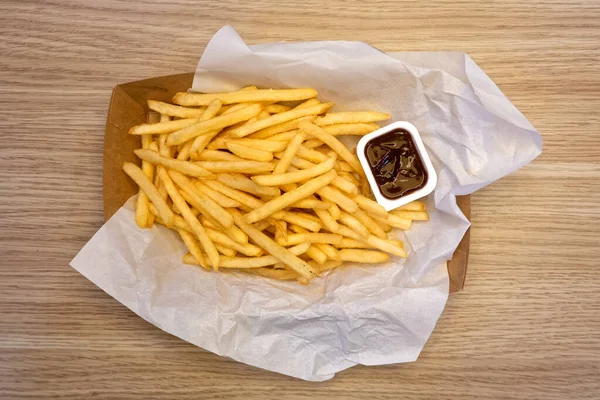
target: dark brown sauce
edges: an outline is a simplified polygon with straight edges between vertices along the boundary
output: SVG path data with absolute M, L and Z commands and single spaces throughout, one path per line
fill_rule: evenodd
M 383 196 L 389 199 L 395 199 L 411 193 L 425 186 L 427 182 L 428 175 L 413 139 L 409 132 L 402 129 L 398 129 L 369 141 L 365 147 L 365 154 L 378 186 Z

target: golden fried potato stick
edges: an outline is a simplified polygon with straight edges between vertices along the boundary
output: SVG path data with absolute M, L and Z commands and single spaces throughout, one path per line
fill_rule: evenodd
M 399 207 L 393 210 L 394 211 L 425 211 L 425 203 L 421 201 L 417 200 L 415 201 L 414 201 Z
M 341 245 L 343 237 L 341 235 L 328 233 L 298 233 L 287 235 L 287 238 L 283 239 L 278 243 L 284 246 L 291 246 L 306 242 L 313 243 L 317 243 L 337 245 Z
M 285 142 L 260 139 L 249 139 L 245 138 L 239 139 L 227 138 L 225 140 L 226 144 L 234 144 L 244 146 L 249 148 L 261 150 L 269 152 L 277 152 L 282 151 L 286 148 L 287 144 Z
M 363 136 L 376 130 L 380 128 L 377 124 L 373 123 L 341 123 L 337 124 L 329 125 L 323 127 L 323 129 L 334 136 L 347 135 L 358 135 Z
M 236 208 L 240 206 L 240 203 L 224 195 L 223 194 L 212 189 L 203 184 L 202 181 L 196 180 L 194 183 L 197 189 L 205 195 L 214 201 L 222 207 L 227 208 Z
M 292 89 L 274 90 L 270 89 L 242 91 L 225 93 L 216 93 L 204 94 L 180 92 L 173 97 L 173 103 L 185 106 L 205 106 L 215 99 L 221 100 L 223 104 L 227 104 L 251 102 L 276 102 L 304 100 L 317 97 L 317 90 L 310 88 L 302 88 L 300 89 Z
M 231 173 L 236 172 L 250 174 L 257 174 L 269 172 L 274 169 L 274 165 L 268 162 L 250 161 L 241 161 L 237 162 L 227 161 L 222 162 L 218 161 L 201 161 L 194 163 L 197 165 L 205 169 L 214 173 Z
M 361 111 L 357 112 L 339 112 L 329 113 L 323 117 L 317 118 L 315 122 L 317 125 L 322 126 L 336 124 L 366 123 L 386 120 L 390 118 L 389 114 L 371 111 Z
M 346 212 L 342 212 L 340 220 L 343 224 L 347 226 L 353 230 L 363 238 L 367 238 L 370 233 L 368 229 L 358 220 L 354 217 Z
M 241 174 L 229 174 L 223 173 L 217 175 L 217 180 L 229 187 L 259 196 L 264 196 L 273 197 L 278 196 L 282 193 L 279 189 L 271 187 L 265 187 L 257 184 L 249 178 Z
M 160 122 L 156 123 L 142 124 L 132 127 L 127 133 L 134 135 L 155 134 L 167 134 L 187 127 L 196 123 L 197 123 L 198 119 L 196 118 L 191 118 L 189 119 L 183 119 L 172 121 Z
M 235 112 L 228 114 L 224 114 L 205 121 L 199 121 L 180 130 L 170 133 L 166 141 L 167 145 L 176 145 L 187 141 L 201 135 L 216 131 L 249 119 L 259 114 L 262 110 L 262 106 L 258 105 L 252 105 Z
M 388 214 L 384 207 L 379 204 L 373 200 L 370 199 L 362 195 L 357 195 L 352 198 L 359 206 L 361 208 L 365 211 L 369 212 L 369 213 L 377 215 L 383 218 L 387 218 Z
M 213 243 L 208 236 L 205 229 L 198 220 L 196 216 L 192 212 L 186 202 L 180 194 L 164 167 L 158 165 L 157 172 L 167 191 L 170 197 L 181 212 L 183 217 L 199 239 L 202 246 L 207 254 L 208 258 L 213 269 L 218 269 L 219 263 L 219 255 Z
M 334 104 L 332 103 L 326 103 L 302 109 L 288 111 L 273 115 L 267 118 L 242 126 L 231 131 L 231 135 L 239 137 L 244 137 L 260 130 L 302 117 L 312 115 L 317 115 L 324 112 Z
M 278 104 L 272 104 L 265 106 L 265 110 L 271 114 L 275 114 L 285 112 L 290 110 L 292 108 L 287 106 Z
M 423 221 L 427 221 L 429 220 L 429 216 L 427 212 L 423 211 L 412 211 L 396 210 L 392 210 L 394 211 L 390 211 L 390 214 L 403 219 Z
M 197 118 L 201 117 L 205 110 L 205 108 L 189 108 L 153 100 L 147 100 L 148 108 L 159 113 L 175 117 L 182 118 Z
M 280 160 L 275 167 L 272 174 L 281 174 L 286 172 L 290 166 L 295 154 L 301 145 L 304 140 L 306 136 L 304 133 L 300 132 L 290 141 Z
M 330 171 L 305 183 L 296 189 L 286 193 L 266 203 L 262 206 L 248 213 L 244 218 L 247 222 L 252 223 L 257 222 L 269 216 L 278 211 L 282 210 L 286 207 L 298 201 L 311 195 L 328 185 L 337 175 L 334 170 L 330 170 Z
M 134 164 L 126 161 L 123 165 L 124 172 L 131 177 L 146 194 L 150 200 L 157 208 L 163 221 L 165 221 L 166 226 L 170 227 L 173 225 L 174 213 L 163 198 L 144 172 Z
M 367 240 L 367 243 L 380 250 L 405 258 L 407 257 L 406 251 L 395 243 L 394 242 L 379 238 L 373 235 L 370 235 Z
M 348 213 L 352 213 L 356 211 L 359 207 L 357 203 L 347 196 L 335 188 L 329 186 L 321 189 L 317 191 L 318 195 L 327 200 L 335 204 Z
M 194 203 L 200 205 L 200 211 L 205 211 L 224 228 L 228 228 L 233 226 L 233 219 L 229 213 L 220 205 L 207 196 L 204 195 L 191 180 L 179 172 L 172 170 L 168 172 L 169 177 L 185 192 L 194 199 Z
M 332 245 L 323 243 L 314 243 L 314 246 L 318 248 L 320 250 L 327 256 L 328 260 L 339 260 L 339 257 L 340 259 L 339 253 Z
M 245 159 L 249 160 L 265 162 L 269 162 L 273 159 L 273 155 L 271 152 L 254 148 L 252 148 L 229 142 L 226 142 L 226 146 L 229 151 L 238 156 Z
M 299 122 L 306 121 L 313 122 L 316 117 L 315 115 L 310 115 L 289 121 L 279 124 L 271 126 L 256 132 L 248 136 L 248 138 L 257 139 L 270 139 L 275 135 L 298 129 Z
M 361 263 L 381 263 L 389 261 L 389 255 L 378 251 L 346 249 L 343 249 L 339 251 L 340 260 L 345 261 Z
M 237 226 L 243 231 L 259 246 L 305 278 L 310 279 L 317 275 L 308 264 L 296 256 L 288 250 L 279 245 L 252 225 L 253 224 L 247 222 L 242 214 L 235 210 L 234 216 L 234 220 Z
M 320 127 L 307 121 L 304 121 L 299 124 L 299 128 L 303 131 L 326 144 L 351 166 L 356 171 L 363 176 L 364 172 L 356 156 L 350 152 L 351 151 L 335 137 Z
M 175 160 L 170 158 L 164 157 L 157 153 L 149 149 L 138 149 L 133 151 L 140 159 L 147 161 L 153 164 L 158 165 L 177 171 L 186 175 L 213 179 L 217 177 L 215 175 L 196 163 L 187 161 Z
M 312 168 L 279 174 L 263 175 L 252 176 L 252 180 L 258 184 L 264 186 L 278 186 L 293 183 L 305 181 L 323 174 L 333 169 L 336 159 L 334 158 L 328 158 L 327 160 Z
M 355 218 L 363 225 L 366 227 L 371 234 L 382 239 L 387 239 L 387 235 L 385 231 L 370 217 L 363 210 L 359 209 L 351 215 Z
M 208 269 L 206 259 L 202 253 L 200 247 L 192 234 L 182 229 L 178 228 L 177 227 L 177 231 L 191 254 L 198 263 L 198 264 L 202 266 L 206 269 Z

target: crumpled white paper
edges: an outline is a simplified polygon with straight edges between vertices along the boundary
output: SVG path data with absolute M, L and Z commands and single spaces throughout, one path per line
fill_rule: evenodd
M 446 303 L 449 283 L 446 264 L 470 224 L 456 205 L 455 195 L 469 194 L 530 162 L 541 152 L 541 137 L 482 70 L 465 53 L 419 52 L 386 54 L 364 43 L 335 41 L 273 44 L 247 46 L 231 27 L 224 27 L 214 36 L 202 56 L 195 75 L 193 89 L 206 92 L 235 90 L 250 84 L 262 87 L 316 87 L 321 99 L 335 101 L 337 110 L 377 110 L 390 113 L 393 120 L 408 120 L 419 129 L 439 176 L 439 182 L 434 194 L 426 198 L 432 219 L 427 223 L 414 223 L 405 238 L 409 253 L 408 260 L 394 259 L 386 266 L 357 265 L 334 271 L 306 286 L 237 273 L 211 273 L 179 262 L 186 251 L 176 234 L 160 226 L 147 230 L 139 230 L 134 223 L 133 200 L 124 205 L 94 236 L 71 262 L 71 266 L 144 319 L 168 332 L 207 350 L 258 367 L 307 380 L 320 381 L 330 379 L 337 372 L 358 364 L 373 365 L 414 361 L 418 357 Z

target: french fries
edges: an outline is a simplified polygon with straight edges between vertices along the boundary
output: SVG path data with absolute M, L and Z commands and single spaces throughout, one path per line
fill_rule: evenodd
M 295 280 L 302 284 L 345 263 L 386 263 L 392 256 L 407 257 L 408 253 L 402 242 L 387 235 L 393 229 L 409 229 L 413 223 L 430 220 L 423 201 L 415 201 L 389 212 L 367 195 L 368 183 L 357 157 L 337 139 L 341 135 L 365 135 L 379 128 L 376 122 L 390 118 L 387 114 L 372 111 L 330 112 L 334 103 L 322 103 L 316 98 L 317 92 L 312 88 L 267 90 L 249 86 L 236 92 L 207 94 L 177 93 L 172 104 L 148 99 L 148 108 L 160 114 L 153 113 L 153 122 L 131 127 L 129 134 L 142 136 L 142 148 L 135 151 L 144 168 L 126 162 L 122 169 L 140 186 L 135 208 L 135 222 L 141 228 L 150 228 L 154 222 L 175 230 L 189 251 L 183 258 L 183 263 L 201 266 L 208 271 L 229 270 L 277 280 Z

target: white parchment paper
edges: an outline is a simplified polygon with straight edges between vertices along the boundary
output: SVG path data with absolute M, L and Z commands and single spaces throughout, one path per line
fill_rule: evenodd
M 251 84 L 261 87 L 316 87 L 322 100 L 336 101 L 335 111 L 371 109 L 390 113 L 393 120 L 408 120 L 419 129 L 439 176 L 436 191 L 426 199 L 431 216 L 429 223 L 415 223 L 405 236 L 409 259 L 394 259 L 386 266 L 356 265 L 340 269 L 305 286 L 237 273 L 211 273 L 179 262 L 186 250 L 176 235 L 161 226 L 141 231 L 134 223 L 133 199 L 121 208 L 94 236 L 71 262 L 71 266 L 130 309 L 159 328 L 210 351 L 254 366 L 308 380 L 320 381 L 330 379 L 337 372 L 357 364 L 372 365 L 415 361 L 446 304 L 449 283 L 446 264 L 470 224 L 456 206 L 455 195 L 469 194 L 530 162 L 541 152 L 541 137 L 482 70 L 465 53 L 423 52 L 386 54 L 364 43 L 331 41 L 247 46 L 231 27 L 223 27 L 211 40 L 198 64 L 193 90 L 210 92 L 235 90 Z

